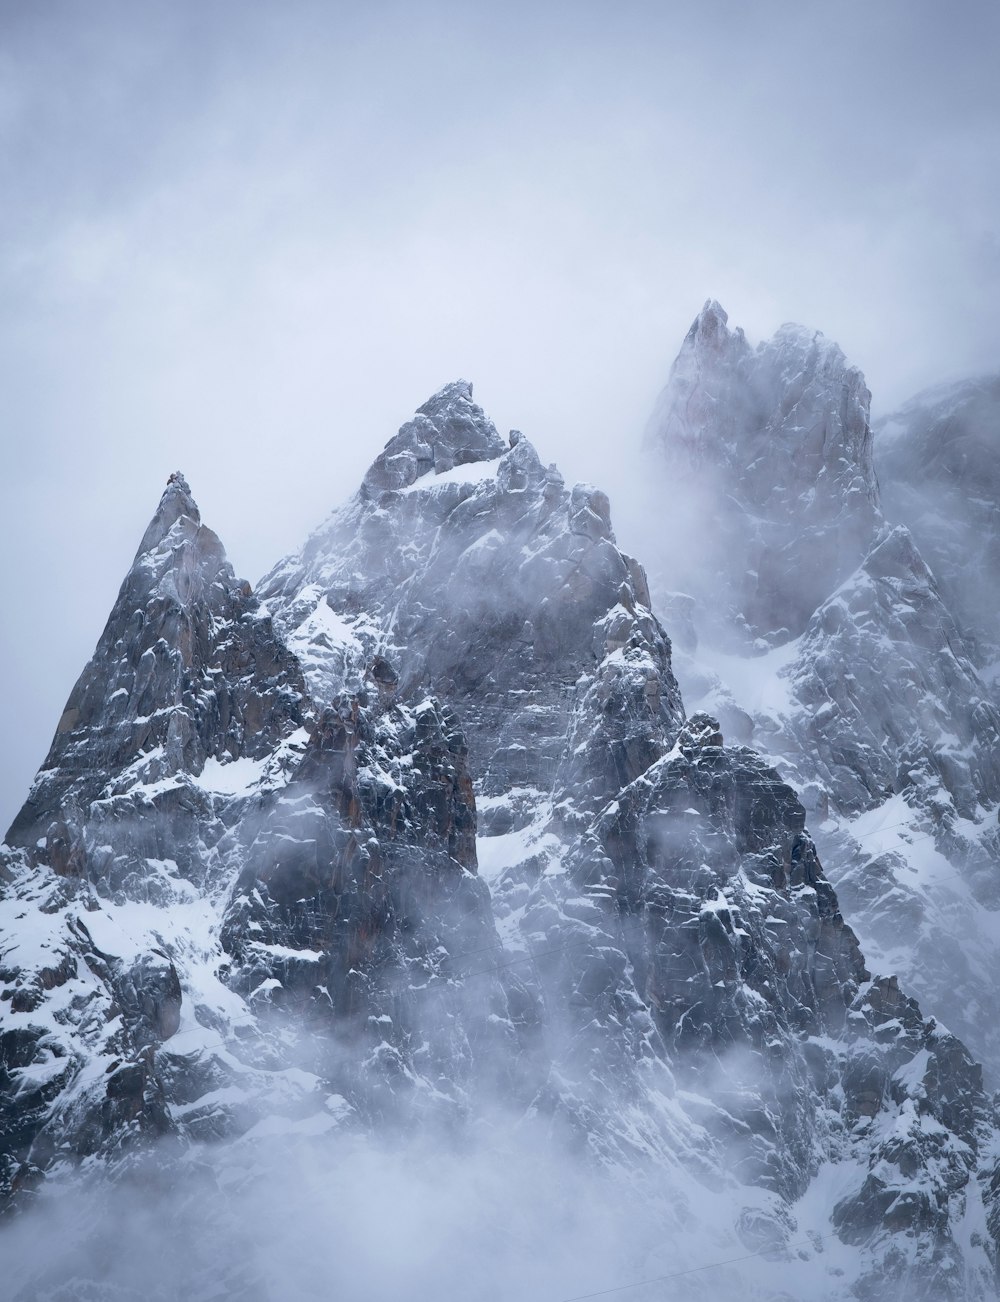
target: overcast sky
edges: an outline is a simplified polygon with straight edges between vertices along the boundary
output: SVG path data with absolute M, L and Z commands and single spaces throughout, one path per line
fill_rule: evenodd
M 253 581 L 353 488 L 363 469 L 414 407 L 449 379 L 467 377 L 501 429 L 518 426 L 570 477 L 615 484 L 615 461 L 632 449 L 689 323 L 709 295 L 757 340 L 788 319 L 823 329 L 865 372 L 881 411 L 940 379 L 1000 368 L 1000 4 L 910 0 L 608 3 L 371 3 L 0 0 L 0 391 L 4 441 L 0 824 L 16 813 L 170 471 L 181 468 L 239 572 Z

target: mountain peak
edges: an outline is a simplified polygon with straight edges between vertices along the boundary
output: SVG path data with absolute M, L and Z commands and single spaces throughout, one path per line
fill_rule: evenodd
M 75 872 L 67 826 L 80 830 L 77 814 L 95 800 L 129 793 L 124 808 L 147 799 L 147 784 L 201 772 L 208 758 L 237 759 L 268 750 L 276 735 L 289 732 L 301 722 L 304 685 L 296 662 L 274 639 L 267 621 L 250 618 L 258 609 L 248 584 L 236 578 L 219 537 L 203 523 L 183 474 L 172 473 L 120 589 L 94 653 L 72 689 L 48 753 L 25 804 L 8 833 L 8 842 L 28 848 L 34 859 L 64 872 Z
M 433 449 L 435 470 L 449 469 L 456 464 L 497 458 L 507 448 L 492 422 L 480 406 L 473 401 L 473 387 L 470 382 L 459 379 L 444 386 L 416 410 L 414 420 L 403 426 L 396 438 L 413 427 L 419 427 L 420 437 Z
M 438 390 L 423 404 L 416 409 L 418 413 L 433 417 L 442 411 L 453 407 L 456 403 L 463 402 L 471 404 L 473 400 L 473 387 L 472 383 L 463 379 L 457 379 L 444 385 Z
M 39 1254 L 27 1236 L 18 1296 L 123 1292 L 105 1264 L 116 1250 L 115 1215 L 149 1152 L 152 1197 L 204 1168 L 210 1220 L 191 1251 L 190 1216 L 158 1201 L 147 1206 L 150 1250 L 192 1263 L 169 1296 L 229 1295 L 245 1276 L 240 1238 L 230 1258 L 213 1247 L 244 1224 L 274 1221 L 270 1206 L 237 1204 L 213 1219 L 234 1172 L 255 1188 L 296 1185 L 300 1152 L 321 1172 L 416 1128 L 419 1144 L 446 1130 L 460 1158 L 561 1162 L 568 1135 L 588 1166 L 556 1172 L 603 1211 L 634 1183 L 642 1202 L 625 1210 L 627 1255 L 640 1261 L 762 1259 L 745 1292 L 757 1296 L 885 1297 L 995 1302 L 1000 1219 L 996 1113 L 980 1071 L 959 1041 L 925 1018 L 893 977 L 872 978 L 807 829 L 807 809 L 773 762 L 805 776 L 816 819 L 840 869 L 855 858 L 840 842 L 888 832 L 856 868 L 882 914 L 891 955 L 926 964 L 935 895 L 947 877 L 912 833 L 915 790 L 928 791 L 926 825 L 974 828 L 983 851 L 982 880 L 996 867 L 995 822 L 979 819 L 970 787 L 1000 791 L 999 720 L 901 531 L 855 565 L 879 520 L 865 522 L 863 394 L 817 369 L 815 347 L 752 351 L 715 303 L 673 377 L 664 427 L 700 474 L 668 477 L 653 523 L 671 563 L 691 558 L 703 600 L 778 639 L 807 621 L 798 647 L 747 664 L 735 656 L 692 661 L 691 685 L 701 699 L 686 723 L 669 647 L 640 565 L 616 547 L 607 496 L 570 486 L 516 432 L 501 440 L 470 388 L 456 381 L 411 416 L 366 476 L 365 487 L 263 582 L 264 608 L 235 578 L 188 488 L 173 475 L 94 655 L 69 698 L 55 740 L 0 862 L 0 1206 L 67 1201 L 86 1215 Z M 864 787 L 848 817 L 834 804 L 855 772 Z M 761 703 L 743 713 L 713 665 Z M 724 742 L 759 728 L 769 756 Z M 579 1267 L 547 1292 L 564 1297 L 587 1285 Z M 962 979 L 963 946 L 943 963 L 954 989 Z M 494 1271 L 462 1280 L 476 1297 L 491 1289 Z M 906 875 L 931 888 L 896 905 Z M 81 1243 L 81 1265 L 62 1253 L 62 1238 Z M 129 1266 L 123 1291 L 135 1297 L 142 1273 Z M 292 1155 L 273 1175 L 269 1151 Z
M 717 300 L 709 298 L 704 304 L 689 330 L 687 340 L 691 342 L 710 343 L 717 343 L 729 335 L 728 324 L 728 315 Z
M 174 471 L 169 477 L 157 509 L 144 534 L 136 554 L 136 559 L 153 550 L 159 545 L 179 520 L 189 519 L 196 528 L 201 524 L 200 511 L 191 494 L 190 487 L 181 471 Z
M 683 384 L 698 381 L 714 387 L 716 373 L 725 374 L 740 364 L 746 354 L 751 351 L 742 328 L 730 329 L 728 314 L 717 300 L 711 298 L 706 301 L 690 327 L 672 368 L 671 377 Z
M 689 574 L 678 560 L 674 586 L 690 592 L 707 580 L 756 635 L 783 637 L 800 633 L 819 601 L 854 569 L 870 546 L 880 517 L 869 421 L 869 394 L 860 371 L 848 366 L 842 350 L 818 331 L 797 325 L 783 325 L 771 339 L 751 349 L 741 329 L 730 330 L 726 313 L 716 301 L 708 300 L 688 333 L 648 426 L 647 445 L 672 474 L 698 486 L 698 515 L 712 514 L 718 521 L 717 555 L 708 567 L 700 556 Z M 755 520 L 751 564 L 741 544 L 747 519 Z
M 365 495 L 376 496 L 385 491 L 400 491 L 428 472 L 440 474 L 458 465 L 497 459 L 505 452 L 507 445 L 483 409 L 472 400 L 472 383 L 459 379 L 444 386 L 427 400 L 389 442 L 366 474 L 362 490 Z

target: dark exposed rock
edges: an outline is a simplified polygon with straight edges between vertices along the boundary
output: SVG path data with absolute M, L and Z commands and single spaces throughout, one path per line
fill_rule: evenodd
M 468 944 L 495 945 L 487 893 L 475 876 L 475 808 L 462 735 L 456 724 L 429 699 L 413 710 L 397 704 L 385 713 L 364 706 L 355 698 L 328 706 L 296 776 L 263 815 L 223 925 L 223 945 L 239 961 L 239 986 L 249 995 L 263 983 L 281 987 L 283 998 L 317 999 L 338 1018 L 378 1016 L 364 1003 L 357 978 L 365 973 L 365 991 L 377 1000 L 377 973 L 385 966 L 420 960 L 462 931 Z
M 17 1140 L 18 1165 L 41 1170 L 60 1156 L 117 1152 L 124 1141 L 175 1129 L 172 1102 L 187 1134 L 224 1136 L 260 1114 L 252 1098 L 202 1112 L 177 1084 L 186 1077 L 232 1090 L 233 1068 L 217 1074 L 198 1061 L 181 1074 L 176 1063 L 193 1045 L 180 1021 L 187 1001 L 178 967 L 192 940 L 140 943 L 118 923 L 99 949 L 82 918 L 135 900 L 164 906 L 164 934 L 171 932 L 167 910 L 184 910 L 203 890 L 207 916 L 219 909 L 218 971 L 254 1012 L 299 1017 L 361 1047 L 350 1070 L 337 1072 L 338 1086 L 369 1106 L 399 1065 L 432 1073 L 442 1097 L 463 1088 L 458 1062 L 473 1070 L 468 1027 L 452 1014 L 438 1033 L 426 1034 L 428 999 L 408 996 L 412 969 L 427 978 L 448 966 L 449 954 L 498 950 L 486 887 L 476 877 L 476 816 L 464 733 L 453 710 L 421 695 L 407 704 L 388 658 L 375 655 L 355 692 L 317 711 L 306 694 L 297 662 L 277 638 L 245 585 L 235 581 L 216 538 L 202 526 L 183 479 L 175 475 L 146 534 L 96 654 L 71 697 L 72 731 L 60 734 L 9 839 L 27 848 L 4 859 L 12 890 L 27 892 L 54 921 L 37 967 L 18 954 L 5 976 L 10 1013 L 26 1017 L 56 985 L 65 987 L 65 1031 L 35 1054 L 65 1053 L 67 1069 L 28 1115 L 30 1133 Z M 91 1057 L 108 1062 L 108 1076 L 79 1091 L 71 1122 L 56 1107 L 86 1061 L 76 1047 L 76 1036 L 88 1038 Z M 153 647 L 159 666 L 145 679 L 143 734 L 136 732 L 129 689 Z M 263 1101 L 274 1078 L 253 1073 L 270 1060 L 260 1037 L 251 1037 L 247 1075 Z M 479 1039 L 491 1044 L 504 996 L 499 986 L 483 1007 Z M 407 1046 L 419 1036 L 425 1045 L 415 1059 Z M 142 619 L 127 614 L 143 601 Z
M 135 1035 L 140 1036 L 145 1033 L 151 1043 L 161 1042 L 170 1038 L 179 1028 L 182 999 L 182 990 L 175 966 L 164 953 L 152 952 L 138 957 L 116 983 L 117 991 L 122 1013 Z
M 822 874 L 812 843 L 804 832 L 804 813 L 793 792 L 752 751 L 724 749 L 706 729 L 700 729 L 703 741 L 657 763 L 618 799 L 614 811 L 601 817 L 599 834 L 617 870 L 622 903 L 629 915 L 643 915 L 648 933 L 647 990 L 662 1033 L 689 1055 L 695 1047 L 711 1052 L 743 1042 L 760 1051 L 787 1034 L 837 1033 L 844 1028 L 847 1007 L 867 975 L 855 937 L 841 917 L 834 892 Z

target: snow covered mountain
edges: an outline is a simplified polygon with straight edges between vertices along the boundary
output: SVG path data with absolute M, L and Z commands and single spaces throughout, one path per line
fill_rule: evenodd
M 888 449 L 880 462 L 883 499 L 908 506 L 903 515 L 945 570 L 941 587 L 905 526 L 883 514 L 873 467 L 866 389 L 835 346 L 796 327 L 784 327 L 767 343 L 752 351 L 739 331 L 731 332 L 718 304 L 708 303 L 687 338 L 650 427 L 650 457 L 662 492 L 676 480 L 678 463 L 703 495 L 731 502 L 715 570 L 695 570 L 689 615 L 700 627 L 701 645 L 676 663 L 689 703 L 717 712 L 723 724 L 766 752 L 803 796 L 826 867 L 870 961 L 899 978 L 985 1062 L 993 1081 L 1000 1079 L 1000 1035 L 993 975 L 1000 964 L 998 804 L 1000 800 L 1000 711 L 970 629 L 984 646 L 990 638 L 988 614 L 973 623 L 974 593 L 988 597 L 990 579 L 977 589 L 980 526 L 987 527 L 990 476 L 977 474 L 993 427 L 980 425 L 989 386 L 962 389 L 966 424 L 950 425 L 952 448 L 918 403 L 908 408 L 912 434 L 895 417 Z M 731 627 L 756 626 L 761 550 L 800 559 L 803 577 L 783 579 L 777 590 L 801 595 L 806 616 L 750 646 L 720 629 L 716 577 L 722 562 L 721 589 L 736 596 L 725 616 Z M 674 563 L 675 549 L 651 546 L 646 554 L 657 584 L 668 587 L 689 577 Z M 983 520 L 963 508 L 957 465 L 981 486 Z M 781 501 L 774 518 L 759 519 L 765 497 L 757 473 L 769 457 L 765 486 L 777 479 Z M 686 412 L 701 413 L 695 449 Z M 829 528 L 839 531 L 840 548 L 827 545 Z M 816 546 L 826 561 L 818 569 L 811 561 Z
M 0 859 L 0 1167 L 4 1199 L 32 1225 L 59 1224 L 59 1193 L 102 1208 L 116 1187 L 141 1189 L 171 1250 L 162 1278 L 134 1283 L 106 1252 L 19 1261 L 15 1297 L 53 1296 L 70 1281 L 78 1296 L 328 1296 L 341 1262 L 308 1237 L 296 1284 L 248 1279 L 245 1255 L 205 1250 L 246 1220 L 247 1186 L 280 1188 L 294 1220 L 312 1222 L 301 1182 L 277 1181 L 264 1145 L 305 1146 L 326 1180 L 365 1165 L 347 1139 L 429 1135 L 438 1154 L 525 1134 L 578 1195 L 601 1173 L 600 1215 L 582 1221 L 566 1270 L 521 1295 L 553 1297 L 594 1286 L 589 1237 L 622 1202 L 622 1270 L 683 1279 L 687 1297 L 986 1298 L 996 1296 L 1000 1182 L 997 1118 L 969 1051 L 902 991 L 893 971 L 872 975 L 821 866 L 803 802 L 759 752 L 727 743 L 712 713 L 686 713 L 642 567 L 618 548 L 605 494 L 564 480 L 517 431 L 503 440 L 461 381 L 436 393 L 385 447 L 352 497 L 252 592 L 236 579 L 180 476 L 173 476 Z M 817 557 L 835 535 L 837 559 L 811 576 L 813 588 L 843 579 L 878 524 L 863 385 L 855 371 L 842 392 L 841 418 L 810 438 L 823 475 L 851 500 L 842 511 L 816 503 Z M 781 601 L 794 531 L 775 509 L 757 532 L 759 579 L 746 627 L 776 641 L 781 627 L 813 634 L 806 587 Z M 793 424 L 811 424 L 837 356 L 796 333 L 787 345 L 813 368 Z M 990 763 L 985 724 L 969 716 L 974 758 L 947 771 L 978 794 Z M 555 1255 L 574 1198 L 556 1216 L 517 1186 L 543 1224 L 540 1253 Z M 825 773 L 827 737 L 789 730 L 802 771 Z M 890 537 L 867 572 L 875 589 L 902 566 Z M 473 1264 L 475 1296 L 509 1296 L 508 1282 Z M 196 1177 L 212 1190 L 197 1206 L 198 1233 L 177 1191 Z M 281 1217 L 267 1214 L 261 1234 L 275 1253 Z M 711 427 L 702 417 L 689 427 L 708 458 Z M 700 335 L 726 353 L 723 320 Z M 842 436 L 859 452 L 860 470 L 836 452 Z M 792 364 L 769 359 L 770 385 Z

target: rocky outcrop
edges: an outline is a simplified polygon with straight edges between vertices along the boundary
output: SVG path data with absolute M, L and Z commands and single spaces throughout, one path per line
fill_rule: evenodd
M 818 603 L 853 570 L 869 548 L 880 518 L 878 488 L 873 466 L 868 391 L 860 371 L 848 366 L 841 349 L 818 333 L 795 325 L 783 325 L 770 340 L 753 349 L 740 329 L 729 330 L 727 314 L 716 301 L 708 301 L 692 325 L 649 422 L 645 443 L 649 460 L 677 490 L 671 494 L 670 513 L 686 512 L 683 523 L 697 545 L 665 548 L 659 567 L 667 586 L 702 596 L 702 623 L 709 621 L 716 637 L 737 632 L 778 642 L 799 635 Z M 679 530 L 667 527 L 672 544 Z
M 487 888 L 476 872 L 476 814 L 464 737 L 454 715 L 428 697 L 414 705 L 373 701 L 364 694 L 327 706 L 297 772 L 278 797 L 248 822 L 243 866 L 221 920 L 220 941 L 230 960 L 229 983 L 256 1011 L 307 1025 L 330 1040 L 314 1051 L 328 1089 L 348 1098 L 360 1115 L 385 1120 L 432 1097 L 436 1109 L 463 1108 L 477 1074 L 490 1073 L 506 1037 L 514 1038 L 503 987 L 488 979 L 501 955 Z M 482 977 L 480 1004 L 461 1017 L 447 1006 L 453 985 L 451 970 L 470 952 Z
M 25 849 L 30 863 L 44 863 L 60 874 L 103 876 L 116 883 L 130 868 L 134 855 L 94 853 L 83 844 L 85 821 L 100 821 L 103 841 L 115 852 L 115 828 L 127 821 L 147 823 L 129 832 L 139 857 L 170 858 L 198 877 L 202 871 L 199 853 L 181 828 L 195 793 L 180 781 L 235 760 L 260 761 L 307 722 L 309 706 L 298 664 L 276 636 L 247 584 L 236 579 L 217 536 L 203 524 L 184 477 L 175 473 L 170 480 L 125 579 L 94 654 L 71 692 L 49 751 L 26 802 L 7 834 L 8 843 Z
M 1000 903 L 996 873 L 1000 844 L 996 813 L 1000 792 L 1000 713 L 968 655 L 968 646 L 906 529 L 888 531 L 858 571 L 820 606 L 781 676 L 789 692 L 783 717 L 759 718 L 756 739 L 785 758 L 787 768 L 827 817 L 816 821 L 824 859 L 873 962 L 899 974 L 927 1007 L 971 1044 L 995 1081 L 1000 1067 L 1000 1044 L 990 975 L 997 964 L 996 911 Z
M 354 1048 L 351 1069 L 337 1073 L 337 1085 L 364 1113 L 385 1105 L 387 1083 L 420 1069 L 419 1056 L 401 1049 L 422 1030 L 405 997 L 414 970 L 437 970 L 452 955 L 474 949 L 487 964 L 498 948 L 487 890 L 476 874 L 476 816 L 464 736 L 454 712 L 427 697 L 401 699 L 390 663 L 376 656 L 349 693 L 317 711 L 297 665 L 245 584 L 235 579 L 217 537 L 203 526 L 184 480 L 174 475 L 137 553 L 95 655 L 75 688 L 53 747 L 4 848 L 2 999 L 12 1023 L 7 1040 L 16 1123 L 5 1131 L 1 1193 L 10 1193 L 49 1167 L 168 1133 L 215 1138 L 245 1128 L 281 1095 L 301 1107 L 266 1046 L 263 1028 L 317 1026 Z M 474 1064 L 464 1024 L 422 1037 L 424 1068 L 456 1098 Z M 504 992 L 498 987 L 480 1036 L 485 1046 L 503 1023 Z M 302 1049 L 326 1064 L 334 1052 Z
M 832 1221 L 841 1237 L 893 1265 L 919 1296 L 963 1295 L 967 1284 L 949 1245 L 952 1190 L 971 1185 L 992 1114 L 982 1091 L 981 1072 L 958 1041 L 922 1018 L 915 1003 L 901 994 L 895 978 L 869 978 L 855 935 L 846 924 L 804 825 L 805 812 L 789 787 L 750 750 L 725 748 L 716 720 L 696 714 L 684 729 L 675 750 L 624 791 L 596 828 L 627 901 L 627 916 L 634 918 L 632 958 L 680 1084 L 713 1097 L 715 1125 L 740 1138 L 740 1178 L 775 1192 L 792 1205 L 805 1194 L 824 1155 L 858 1162 L 856 1179 L 833 1209 Z M 919 1237 L 920 1246 L 909 1261 L 893 1240 L 897 1232 Z M 928 1124 L 948 1129 L 958 1142 L 928 1142 Z M 720 1061 L 725 1063 L 725 1087 L 715 1089 Z M 862 1289 L 878 1293 L 871 1278 Z
M 976 819 L 979 810 L 1000 800 L 1000 716 L 967 655 L 964 641 L 907 529 L 888 530 L 855 574 L 819 606 L 786 673 L 799 709 L 789 719 L 801 752 L 831 795 L 834 809 L 854 814 L 898 792 L 914 806 L 936 807 L 940 818 Z
M 679 695 L 670 668 L 668 639 L 650 613 L 648 588 L 640 565 L 616 547 L 606 495 L 584 484 L 568 489 L 555 466 L 545 467 L 526 438 L 514 431 L 506 448 L 465 383 L 457 382 L 440 391 L 401 430 L 366 476 L 361 490 L 314 534 L 299 553 L 280 563 L 261 583 L 258 594 L 305 667 L 313 698 L 320 707 L 345 686 L 360 683 L 373 656 L 385 655 L 397 669 L 400 692 L 433 691 L 460 713 L 470 749 L 470 763 L 488 796 L 518 787 L 552 795 L 561 783 L 579 792 L 593 778 L 595 800 L 608 790 L 608 763 L 619 783 L 634 777 L 671 742 L 682 716 Z M 600 731 L 566 748 L 577 705 L 589 691 L 594 697 L 584 717 Z

